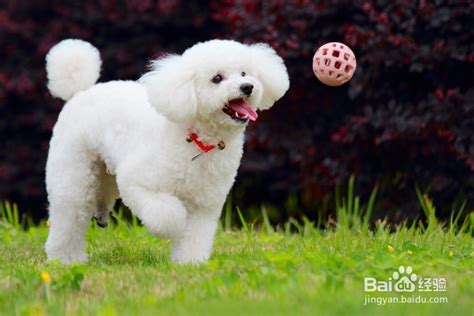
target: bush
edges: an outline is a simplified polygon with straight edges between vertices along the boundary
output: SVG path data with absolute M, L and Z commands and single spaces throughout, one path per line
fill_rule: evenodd
M 287 192 L 294 192 L 294 208 L 312 209 L 318 206 L 324 210 L 335 184 L 346 182 L 350 174 L 358 175 L 359 191 L 368 195 L 375 184 L 381 187 L 379 210 L 394 212 L 394 216 L 412 217 L 418 214 L 414 186 L 419 184 L 433 195 L 446 214 L 451 211 L 451 202 L 467 200 L 473 208 L 474 168 L 474 91 L 472 75 L 474 71 L 474 52 L 471 5 L 461 1 L 452 4 L 398 1 L 266 1 L 258 2 L 241 0 L 237 1 L 214 2 L 214 18 L 225 25 L 232 38 L 246 42 L 264 41 L 276 48 L 285 59 L 291 78 L 291 88 L 286 98 L 269 113 L 262 116 L 262 122 L 251 126 L 241 177 L 243 181 L 259 170 L 259 182 L 252 182 L 242 193 L 255 192 L 254 201 L 261 201 L 263 193 L 277 200 L 288 196 Z M 330 41 L 344 42 L 354 50 L 358 64 L 354 78 L 347 84 L 338 88 L 325 87 L 315 79 L 311 69 L 312 55 L 319 46 Z
M 39 1 L 3 1 L 0 5 L 0 34 L 2 63 L 0 67 L 0 200 L 7 199 L 19 202 L 21 211 L 32 210 L 37 217 L 45 216 L 46 202 L 44 179 L 44 170 L 51 130 L 63 105 L 62 101 L 51 97 L 46 87 L 45 56 L 50 47 L 65 38 L 79 38 L 89 41 L 99 48 L 104 62 L 100 81 L 107 81 L 117 79 L 136 79 L 146 70 L 146 62 L 151 58 L 169 52 L 181 52 L 197 41 L 210 39 L 216 23 L 211 20 L 207 4 L 191 3 L 170 0 L 148 1 L 122 1 L 102 0 L 100 1 L 70 1 L 70 5 L 63 1 L 53 1 L 47 5 Z
M 415 183 L 432 192 L 436 204 L 447 210 L 453 200 L 473 202 L 474 143 L 473 138 L 474 91 L 472 78 L 474 55 L 470 8 L 461 1 L 451 5 L 400 1 L 353 2 L 349 1 L 228 1 L 204 3 L 173 0 L 124 1 L 103 0 L 74 2 L 71 6 L 55 0 L 47 6 L 35 1 L 4 1 L 0 6 L 0 37 L 3 61 L 0 71 L 0 198 L 18 201 L 22 210 L 34 210 L 39 218 L 45 214 L 44 166 L 52 128 L 63 103 L 50 97 L 45 85 L 44 56 L 50 47 L 63 38 L 74 37 L 90 41 L 100 49 L 104 62 L 101 81 L 116 79 L 136 79 L 143 73 L 147 59 L 169 52 L 181 52 L 195 42 L 217 36 L 229 37 L 247 42 L 266 41 L 285 58 L 291 77 L 291 89 L 285 98 L 270 111 L 261 115 L 258 123 L 249 127 L 245 155 L 233 196 L 234 202 L 245 210 L 266 202 L 280 208 L 280 220 L 305 213 L 311 218 L 315 217 L 315 207 L 325 213 L 333 210 L 332 195 L 335 184 L 345 182 L 351 173 L 358 176 L 358 191 L 368 195 L 375 184 L 379 184 L 379 200 L 384 211 L 394 211 L 403 216 L 416 216 Z M 346 42 L 358 56 L 358 68 L 352 81 L 339 88 L 328 88 L 318 82 L 311 71 L 312 55 L 316 48 L 328 41 Z

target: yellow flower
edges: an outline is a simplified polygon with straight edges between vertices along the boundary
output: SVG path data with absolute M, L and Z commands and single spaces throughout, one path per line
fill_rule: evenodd
M 50 227 L 50 222 L 48 219 L 46 222 L 46 225 L 49 229 Z
M 41 280 L 46 283 L 52 282 L 51 281 L 51 275 L 47 272 L 41 272 L 40 275 Z
M 394 247 L 390 245 L 387 245 L 387 251 L 392 252 L 394 251 Z

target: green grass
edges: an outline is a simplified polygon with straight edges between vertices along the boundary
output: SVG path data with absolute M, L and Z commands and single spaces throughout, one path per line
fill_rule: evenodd
M 68 267 L 55 262 L 46 262 L 43 247 L 47 234 L 47 225 L 33 226 L 25 230 L 13 206 L 5 204 L 0 207 L 0 274 L 0 315 L 63 315 L 337 315 L 472 315 L 473 309 L 474 287 L 472 230 L 472 215 L 462 224 L 455 216 L 445 225 L 435 219 L 435 209 L 428 198 L 420 194 L 420 202 L 428 218 L 425 225 L 418 223 L 417 227 L 404 224 L 392 228 L 380 220 L 373 229 L 369 229 L 369 218 L 375 196 L 362 208 L 350 189 L 346 197 L 338 199 L 338 223 L 329 230 L 318 229 L 306 219 L 303 224 L 293 220 L 276 232 L 270 225 L 263 208 L 263 224 L 257 227 L 246 222 L 242 213 L 237 210 L 243 226 L 241 230 L 231 230 L 230 207 L 224 214 L 224 225 L 218 231 L 213 255 L 208 263 L 197 266 L 176 266 L 169 262 L 170 242 L 157 240 L 134 221 L 130 224 L 121 219 L 104 230 L 92 225 L 87 234 L 90 263 Z M 431 277 L 443 277 L 447 279 L 447 291 L 438 295 L 449 297 L 447 304 L 418 304 L 364 305 L 363 278 L 369 276 L 386 281 L 400 265 L 411 266 L 418 276 Z M 47 272 L 52 278 L 49 283 L 41 279 L 40 272 Z

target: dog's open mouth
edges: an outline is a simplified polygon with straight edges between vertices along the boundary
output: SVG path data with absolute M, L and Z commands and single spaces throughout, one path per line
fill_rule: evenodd
M 258 117 L 258 115 L 251 105 L 247 103 L 241 98 L 237 98 L 229 101 L 224 107 L 222 111 L 229 116 L 234 120 L 238 122 L 245 123 L 249 121 L 255 121 Z

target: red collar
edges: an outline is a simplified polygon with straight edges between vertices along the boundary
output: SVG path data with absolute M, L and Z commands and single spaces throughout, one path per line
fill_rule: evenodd
M 204 144 L 200 139 L 197 133 L 191 129 L 188 129 L 188 134 L 187 139 L 186 139 L 188 143 L 194 142 L 199 149 L 204 152 L 208 152 L 216 148 L 216 146 L 211 144 Z
M 194 142 L 195 145 L 203 152 L 208 152 L 214 150 L 216 147 L 222 150 L 225 148 L 225 143 L 221 140 L 217 145 L 209 144 L 205 144 L 199 137 L 197 133 L 193 129 L 189 128 L 188 131 L 188 135 L 186 139 L 188 143 Z

